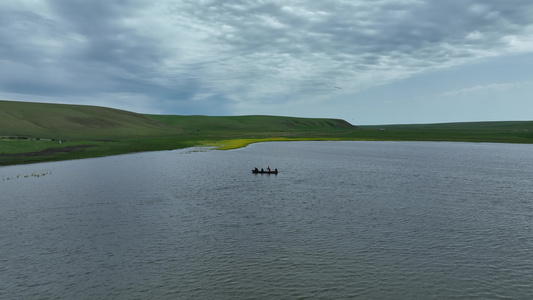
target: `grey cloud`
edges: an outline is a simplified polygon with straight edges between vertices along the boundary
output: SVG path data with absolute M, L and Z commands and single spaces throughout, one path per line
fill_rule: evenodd
M 115 77 L 120 77 L 123 82 L 129 78 L 133 79 L 145 76 L 149 77 L 154 74 L 157 67 L 166 56 L 158 45 L 159 41 L 155 41 L 148 36 L 138 34 L 135 28 L 126 24 L 127 18 L 135 18 L 135 12 L 143 8 L 130 5 L 138 2 L 124 1 L 50 1 L 52 8 L 60 18 L 62 25 L 68 28 L 70 32 L 80 37 L 77 50 L 71 60 L 89 65 L 89 71 L 94 74 L 111 75 L 110 81 Z M 87 71 L 87 68 L 80 68 L 80 71 Z
M 357 91 L 432 69 L 452 66 L 486 56 L 504 55 L 512 50 L 506 37 L 514 36 L 519 40 L 529 36 L 533 19 L 533 3 L 525 0 L 507 1 L 454 0 L 444 1 L 387 0 L 375 1 L 317 1 L 295 0 L 207 1 L 191 0 L 150 2 L 121 0 L 117 1 L 49 0 L 47 10 L 35 11 L 0 3 L 0 66 L 18 69 L 12 75 L 0 74 L 0 89 L 11 92 L 57 93 L 88 93 L 92 90 L 109 93 L 143 93 L 157 99 L 202 102 L 217 106 L 217 100 L 225 107 L 245 102 L 283 102 L 310 97 L 321 97 L 327 100 L 334 85 L 343 85 L 343 91 Z
M 205 7 L 201 14 L 206 15 L 205 23 L 225 25 L 233 29 L 230 34 L 217 36 L 218 42 L 230 45 L 231 51 L 240 55 L 249 55 L 260 52 L 297 54 L 324 53 L 333 57 L 339 57 L 338 53 L 345 53 L 350 60 L 352 54 L 363 54 L 388 55 L 394 52 L 411 52 L 437 46 L 443 43 L 449 43 L 456 47 L 476 47 L 472 41 L 464 41 L 465 36 L 476 31 L 491 39 L 482 44 L 478 39 L 480 49 L 486 47 L 486 43 L 499 43 L 498 39 L 501 35 L 519 31 L 518 25 L 526 24 L 532 20 L 522 9 L 509 4 L 478 5 L 480 13 L 476 14 L 469 9 L 476 4 L 472 1 L 443 1 L 416 4 L 396 4 L 392 2 L 384 2 L 380 5 L 364 6 L 342 3 L 328 7 L 324 4 L 315 6 L 316 11 L 308 11 L 321 16 L 299 15 L 284 8 L 287 2 L 258 6 L 251 5 L 238 9 L 228 8 L 226 4 L 217 5 L 217 13 L 209 15 L 211 6 Z M 279 23 L 280 27 L 270 27 L 260 20 L 266 16 Z M 196 15 L 199 15 L 198 9 L 203 7 L 196 7 Z M 493 13 L 492 19 L 488 16 Z
M 0 9 L 3 21 L 0 40 L 5 41 L 0 50 L 5 60 L 5 69 L 15 70 L 9 74 L 0 75 L 1 80 L 0 85 L 6 92 L 17 93 L 59 95 L 69 94 L 73 95 L 94 92 L 136 92 L 153 93 L 158 90 L 151 80 L 164 56 L 156 42 L 148 37 L 137 34 L 135 29 L 125 25 L 124 20 L 133 16 L 138 7 L 132 6 L 132 1 L 49 1 L 51 14 L 41 11 L 31 12 L 14 8 Z
M 337 76 L 336 80 L 349 81 L 357 78 L 358 73 L 369 71 L 381 71 L 381 63 L 402 74 L 391 74 L 390 77 L 404 76 L 443 64 L 453 64 L 454 60 L 476 57 L 476 50 L 490 49 L 500 46 L 502 35 L 521 32 L 516 25 L 531 22 L 523 8 L 497 1 L 490 5 L 479 4 L 475 1 L 403 2 L 390 1 L 372 2 L 339 2 L 328 3 L 304 2 L 300 5 L 285 1 L 264 3 L 251 1 L 229 5 L 225 2 L 211 2 L 205 5 L 194 5 L 194 22 L 229 27 L 228 33 L 222 33 L 211 37 L 218 44 L 227 45 L 226 55 L 237 54 L 247 63 L 243 68 L 254 68 L 265 77 L 278 75 L 292 63 L 304 68 L 301 81 L 296 77 L 286 79 L 292 86 L 296 82 L 305 83 L 311 91 L 316 85 L 316 79 L 310 80 L 304 74 L 307 67 L 318 73 L 314 78 Z M 480 38 L 476 40 L 465 40 L 466 36 L 477 31 Z M 260 54 L 265 54 L 269 59 L 263 59 Z

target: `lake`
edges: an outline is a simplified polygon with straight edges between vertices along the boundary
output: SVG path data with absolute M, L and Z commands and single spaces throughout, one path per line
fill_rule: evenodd
M 207 151 L 200 148 L 134 154 L 92 159 L 0 167 L 0 299 L 409 299 L 526 299 L 533 295 L 533 145 L 430 142 L 270 142 L 230 151 Z M 251 168 L 278 168 L 279 175 L 251 174 Z

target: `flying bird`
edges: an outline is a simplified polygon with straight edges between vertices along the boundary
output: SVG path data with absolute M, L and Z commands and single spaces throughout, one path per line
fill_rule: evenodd
M 339 89 L 343 89 L 341 87 L 335 86 L 335 88 Z

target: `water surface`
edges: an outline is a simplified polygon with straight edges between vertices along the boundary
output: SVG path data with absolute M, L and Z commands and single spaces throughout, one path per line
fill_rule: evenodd
M 0 168 L 0 229 L 0 298 L 65 299 L 361 299 L 434 298 L 524 299 L 533 294 L 533 229 L 533 149 L 530 145 L 414 142 L 275 142 L 257 144 L 231 151 L 196 151 L 189 149 Z M 279 168 L 279 175 L 251 174 L 251 168 Z

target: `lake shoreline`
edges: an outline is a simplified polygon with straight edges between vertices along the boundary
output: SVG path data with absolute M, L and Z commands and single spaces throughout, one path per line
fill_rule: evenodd
M 6 115 L 0 119 L 0 166 L 111 156 L 121 154 L 180 149 L 198 146 L 212 146 L 221 150 L 237 149 L 253 143 L 273 141 L 322 141 L 333 140 L 356 141 L 434 141 L 512 143 L 533 144 L 533 121 L 509 121 L 487 122 L 362 126 L 357 126 L 340 119 L 257 115 L 239 116 L 208 116 L 148 115 L 102 107 L 59 104 L 35 103 L 0 100 L 0 110 Z
M 0 167 L 6 166 L 30 164 L 46 162 L 75 160 L 80 159 L 104 157 L 147 152 L 168 151 L 198 148 L 213 150 L 233 150 L 243 148 L 255 143 L 282 142 L 313 141 L 344 141 L 348 142 L 353 141 L 371 141 L 412 142 L 446 142 L 469 143 L 485 143 L 508 144 L 525 144 L 516 142 L 473 141 L 455 140 L 413 140 L 365 139 L 328 138 L 326 137 L 270 137 L 268 138 L 252 138 L 230 139 L 206 141 L 198 141 L 174 148 L 159 147 L 155 147 L 151 149 L 143 149 L 136 151 L 130 151 L 124 148 L 120 152 L 116 149 L 112 153 L 106 152 L 105 146 L 98 150 L 98 144 L 85 144 L 73 146 L 66 146 L 59 148 L 49 148 L 40 151 L 16 153 L 0 154 Z

